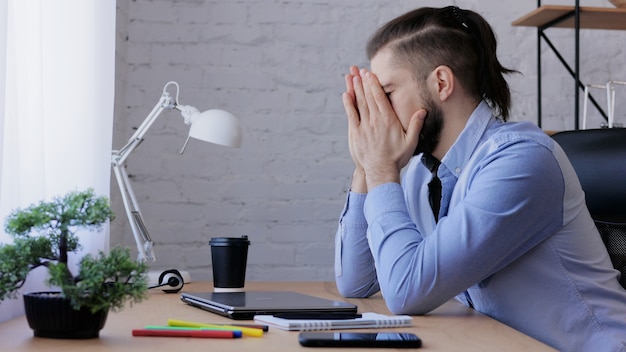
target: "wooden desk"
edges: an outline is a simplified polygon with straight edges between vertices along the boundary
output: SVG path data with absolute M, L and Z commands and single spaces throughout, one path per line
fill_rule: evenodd
M 181 303 L 179 294 L 166 294 L 155 288 L 148 300 L 117 313 L 110 313 L 99 339 L 79 340 L 63 340 L 35 338 L 24 317 L 20 317 L 0 324 L 0 351 L 25 351 L 38 350 L 50 352 L 57 351 L 158 351 L 176 352 L 181 351 L 264 351 L 328 350 L 301 347 L 298 342 L 298 332 L 281 330 L 273 328 L 261 338 L 245 337 L 238 339 L 223 339 L 132 337 L 130 330 L 152 324 L 156 325 L 167 324 L 168 318 L 202 322 L 214 322 L 231 323 L 235 321 Z M 423 341 L 423 351 L 553 351 L 552 349 L 533 339 L 488 317 L 467 308 L 456 302 L 450 301 L 427 316 L 415 316 L 413 320 L 414 327 L 388 330 L 416 333 Z M 291 290 L 325 298 L 349 301 L 359 306 L 359 312 L 373 311 L 390 315 L 380 295 L 365 299 L 344 299 L 338 294 L 334 282 L 251 282 L 245 288 L 249 290 Z M 184 291 L 212 291 L 212 285 L 205 283 L 196 282 L 185 285 Z M 364 351 L 361 349 L 342 349 L 342 351 Z

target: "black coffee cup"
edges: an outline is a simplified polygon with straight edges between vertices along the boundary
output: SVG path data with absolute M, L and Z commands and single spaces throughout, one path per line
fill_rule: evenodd
M 209 243 L 211 247 L 213 277 L 214 289 L 215 292 L 233 292 L 242 291 L 244 287 L 247 261 L 248 247 L 251 243 L 245 235 L 239 238 L 233 237 L 212 237 Z

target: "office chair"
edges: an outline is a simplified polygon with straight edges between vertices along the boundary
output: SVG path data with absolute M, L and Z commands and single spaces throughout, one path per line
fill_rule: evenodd
M 607 248 L 614 267 L 621 272 L 620 283 L 626 289 L 626 128 L 575 130 L 555 133 L 552 137 L 563 149 L 570 160 L 579 178 L 586 197 L 586 204 L 593 219 Z

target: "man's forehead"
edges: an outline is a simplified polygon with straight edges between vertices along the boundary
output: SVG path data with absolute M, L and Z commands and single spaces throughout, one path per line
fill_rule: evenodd
M 377 73 L 376 71 L 386 71 L 391 69 L 392 65 L 392 59 L 393 55 L 390 49 L 383 49 L 379 52 L 374 56 L 373 56 L 370 62 L 370 68 L 372 72 Z
M 386 50 L 384 49 L 374 56 L 370 62 L 370 70 L 377 76 L 381 86 L 385 87 L 397 84 L 411 78 L 410 71 L 394 62 L 391 50 Z

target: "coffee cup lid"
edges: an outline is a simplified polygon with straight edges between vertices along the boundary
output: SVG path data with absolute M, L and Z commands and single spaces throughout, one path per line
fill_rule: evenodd
M 209 245 L 214 246 L 222 246 L 243 245 L 250 245 L 250 241 L 248 240 L 248 236 L 244 235 L 240 237 L 214 237 L 210 239 Z

